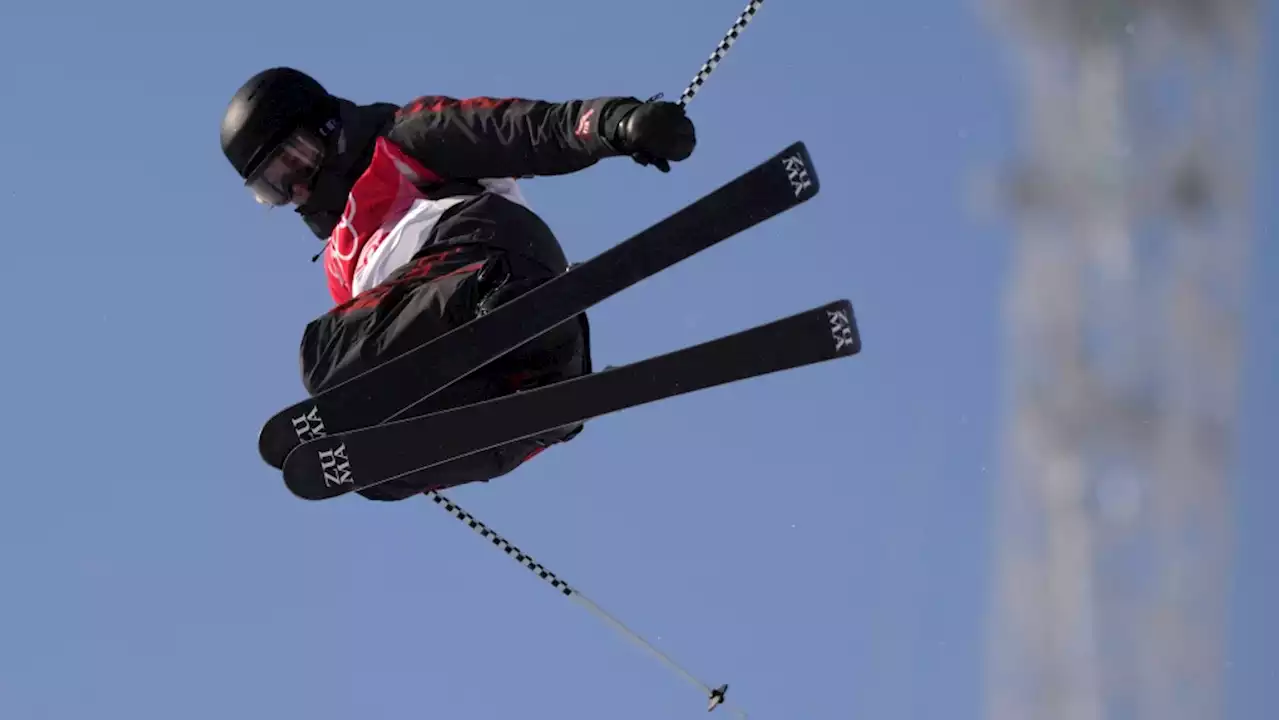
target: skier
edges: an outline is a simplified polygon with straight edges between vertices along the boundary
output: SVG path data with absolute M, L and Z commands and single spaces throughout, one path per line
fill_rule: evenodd
M 221 149 L 258 202 L 273 207 L 292 205 L 312 232 L 327 243 L 322 253 L 328 288 L 336 306 L 306 325 L 299 350 L 305 391 L 316 394 L 422 342 L 458 326 L 568 270 L 568 261 L 553 231 L 528 207 L 515 178 L 569 174 L 608 158 L 623 155 L 666 172 L 670 162 L 688 159 L 696 144 L 694 128 L 680 104 L 613 97 L 557 102 L 512 98 L 425 96 L 403 106 L 386 103 L 363 105 L 332 95 L 315 79 L 297 69 L 278 67 L 255 74 L 234 95 L 221 121 Z M 411 417 L 498 396 L 591 372 L 589 329 L 585 313 L 450 386 L 400 417 Z M 550 445 L 569 441 L 582 430 L 578 425 L 462 458 L 361 492 L 368 499 L 389 501 L 507 474 Z M 388 416 L 410 400 L 387 388 Z

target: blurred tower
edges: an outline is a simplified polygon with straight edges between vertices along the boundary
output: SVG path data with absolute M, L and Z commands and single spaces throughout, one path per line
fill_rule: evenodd
M 1230 560 L 1230 496 L 1245 263 L 1251 230 L 1260 8 L 1248 0 L 984 0 L 983 8 L 1011 42 L 1022 91 L 1024 131 L 1015 168 L 1001 185 L 1001 197 L 1017 228 L 1006 307 L 1007 399 L 989 634 L 987 716 L 992 720 L 1208 720 L 1221 717 L 1225 599 Z

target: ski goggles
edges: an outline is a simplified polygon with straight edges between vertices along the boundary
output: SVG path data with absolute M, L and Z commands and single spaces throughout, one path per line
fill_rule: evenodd
M 283 206 L 293 201 L 297 185 L 309 185 L 320 168 L 324 153 L 323 145 L 318 137 L 304 130 L 298 130 L 274 148 L 271 152 L 246 179 L 245 184 L 259 203 L 272 206 Z

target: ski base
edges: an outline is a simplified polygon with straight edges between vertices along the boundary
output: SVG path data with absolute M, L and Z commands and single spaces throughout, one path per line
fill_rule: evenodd
M 799 141 L 721 187 L 647 229 L 485 315 L 384 362 L 370 370 L 276 413 L 264 425 L 259 436 L 259 453 L 267 464 L 280 469 L 289 453 L 302 443 L 334 432 L 377 425 L 400 416 L 413 405 L 400 405 L 398 398 L 424 399 L 616 294 L 700 252 L 811 199 L 819 190 L 818 179 L 805 145 Z
M 282 470 L 288 489 L 302 499 L 323 500 L 370 488 L 461 457 L 629 408 L 703 389 L 857 354 L 862 346 L 850 301 L 842 300 L 688 348 L 539 388 L 414 418 L 337 433 L 304 442 L 287 456 Z

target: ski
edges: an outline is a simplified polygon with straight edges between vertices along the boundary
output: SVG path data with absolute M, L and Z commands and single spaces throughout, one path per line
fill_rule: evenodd
M 652 358 L 527 391 L 414 418 L 326 435 L 303 443 L 287 456 L 282 472 L 288 489 L 303 499 L 322 500 L 371 487 L 473 453 L 629 408 L 719 385 L 857 354 L 862 346 L 850 302 L 841 300 L 743 331 Z
M 697 253 L 799 205 L 817 195 L 819 182 L 805 144 L 797 142 L 721 187 L 652 226 L 540 286 L 451 331 L 388 360 L 366 372 L 276 413 L 264 424 L 259 437 L 259 453 L 269 465 L 280 469 L 289 453 L 301 443 L 336 432 L 377 425 L 397 417 L 409 407 L 625 289 Z M 391 412 L 392 396 L 412 399 Z

